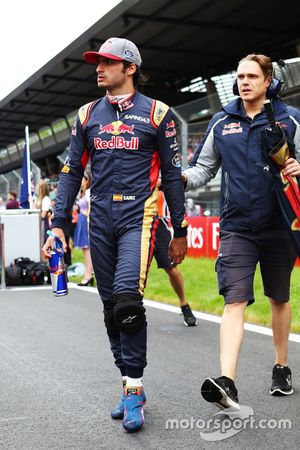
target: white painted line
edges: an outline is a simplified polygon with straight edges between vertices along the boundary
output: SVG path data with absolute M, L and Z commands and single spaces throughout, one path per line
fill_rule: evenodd
M 69 288 L 73 288 L 87 292 L 94 293 L 99 295 L 97 288 L 88 286 L 78 286 L 76 283 L 68 282 L 68 286 Z
M 2 290 L 0 288 L 0 294 L 1 292 L 10 291 L 21 291 L 40 290 L 52 290 L 51 285 L 34 285 L 36 286 L 30 285 L 32 286 L 23 286 L 13 287 L 9 286 Z
M 181 309 L 177 306 L 165 304 L 150 300 L 144 298 L 144 303 L 146 306 L 174 313 L 179 314 L 181 313 Z M 245 330 L 269 336 L 272 336 L 272 329 L 262 326 L 248 323 L 244 323 L 244 328 Z M 199 319 L 220 324 L 222 319 L 220 316 L 195 311 L 193 313 L 197 319 Z M 75 288 L 98 294 L 97 288 L 87 287 L 80 287 L 74 284 L 69 283 L 69 286 Z M 290 333 L 289 337 L 289 341 L 300 343 L 300 334 Z
M 172 305 L 168 305 L 160 303 L 150 300 L 144 300 L 145 305 L 158 309 L 167 311 L 179 314 L 182 310 L 180 308 Z M 245 330 L 265 335 L 272 336 L 272 329 L 262 326 L 248 323 L 244 323 L 244 328 Z M 220 324 L 222 319 L 220 316 L 218 316 L 206 313 L 199 312 L 194 310 L 193 313 L 197 319 L 199 319 Z M 300 335 L 298 334 L 290 333 L 289 337 L 289 341 L 300 343 Z
M 3 418 L 0 419 L 0 421 L 1 423 L 13 421 L 24 420 L 30 418 L 25 416 L 21 416 L 19 417 Z
M 178 314 L 180 314 L 182 310 L 178 307 L 157 302 L 151 300 L 145 299 L 144 303 L 146 306 Z M 248 323 L 244 323 L 244 328 L 245 330 L 269 336 L 272 336 L 272 329 L 262 326 Z M 193 311 L 193 313 L 197 319 L 198 319 L 221 324 L 221 317 L 214 315 L 197 311 Z M 79 286 L 75 283 L 69 282 L 68 287 L 99 295 L 97 288 L 91 287 L 85 287 Z M 41 289 L 46 289 L 51 290 L 51 285 L 45 286 L 34 286 L 20 287 L 10 288 L 6 290 L 21 291 L 25 291 Z M 300 343 L 300 334 L 290 333 L 289 337 L 289 341 L 293 342 Z

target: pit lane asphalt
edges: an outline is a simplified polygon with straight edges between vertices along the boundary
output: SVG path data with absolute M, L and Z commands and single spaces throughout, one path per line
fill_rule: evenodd
M 145 371 L 144 382 L 147 398 L 145 413 L 146 426 L 139 433 L 129 434 L 123 430 L 121 422 L 110 419 L 110 409 L 121 395 L 120 378 L 114 365 L 102 319 L 102 308 L 98 295 L 89 290 L 70 289 L 69 296 L 54 298 L 49 287 L 21 290 L 0 290 L 0 448 L 29 450 L 68 449 L 84 450 L 93 449 L 206 449 L 299 449 L 300 437 L 299 413 L 300 395 L 300 362 L 299 343 L 290 341 L 290 363 L 293 373 L 295 393 L 289 397 L 270 397 L 269 392 L 273 356 L 272 337 L 246 331 L 240 359 L 237 384 L 241 404 L 253 408 L 255 422 L 234 436 L 223 433 L 221 441 L 213 442 L 216 429 L 207 423 L 211 419 L 216 419 L 217 408 L 201 399 L 200 388 L 205 376 L 218 376 L 219 364 L 219 324 L 199 319 L 197 327 L 187 328 L 178 314 L 147 306 L 148 328 L 148 366 Z M 204 426 L 209 436 L 203 436 Z M 284 425 L 282 419 L 289 420 Z

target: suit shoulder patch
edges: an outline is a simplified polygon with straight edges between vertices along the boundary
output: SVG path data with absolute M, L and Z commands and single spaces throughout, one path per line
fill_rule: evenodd
M 153 102 L 151 118 L 152 121 L 155 125 L 157 127 L 160 125 L 167 113 L 169 109 L 169 106 L 162 102 L 158 100 L 154 100 Z
M 89 118 L 90 112 L 92 107 L 95 102 L 90 102 L 80 107 L 78 113 L 79 118 L 81 125 L 84 125 L 87 121 Z

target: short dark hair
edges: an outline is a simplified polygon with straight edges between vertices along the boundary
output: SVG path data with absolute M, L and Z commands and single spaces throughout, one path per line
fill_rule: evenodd
M 148 78 L 143 74 L 138 66 L 136 66 L 136 70 L 134 74 L 133 75 L 133 82 L 134 86 L 137 86 L 139 84 L 144 84 L 147 82 Z M 124 60 L 123 60 L 123 71 L 126 72 L 124 71 L 133 64 L 129 62 Z
M 265 55 L 261 54 L 254 54 L 254 53 L 246 56 L 239 61 L 238 65 L 245 61 L 254 61 L 258 63 L 261 68 L 263 73 L 264 73 L 265 78 L 266 78 L 273 75 L 273 66 L 271 58 Z

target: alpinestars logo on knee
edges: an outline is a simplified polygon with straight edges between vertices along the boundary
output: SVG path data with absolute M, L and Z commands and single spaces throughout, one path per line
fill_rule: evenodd
M 124 324 L 128 323 L 132 323 L 132 321 L 138 316 L 136 315 L 132 316 L 129 316 L 121 322 Z

